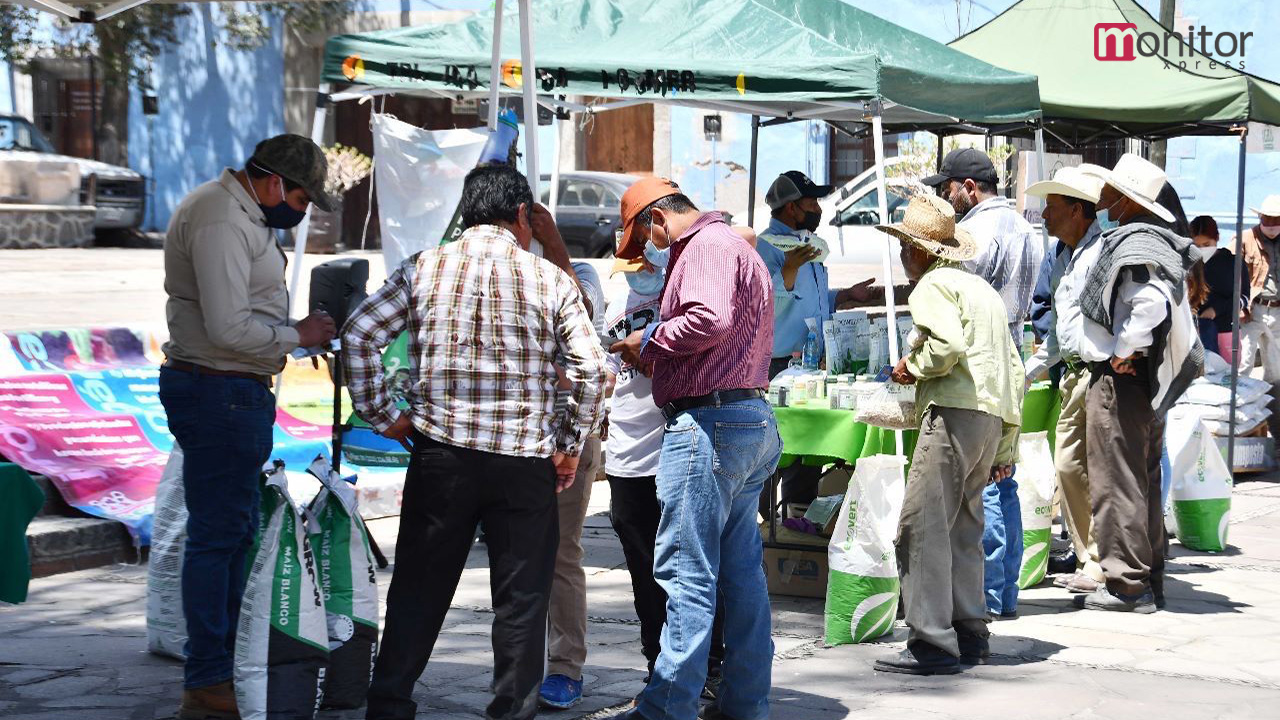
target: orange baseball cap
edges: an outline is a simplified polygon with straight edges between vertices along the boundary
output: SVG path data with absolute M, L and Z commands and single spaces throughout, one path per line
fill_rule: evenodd
M 622 235 L 615 250 L 615 257 L 623 259 L 635 259 L 642 255 L 646 237 L 640 237 L 635 231 L 635 219 L 643 211 L 655 202 L 665 197 L 682 193 L 677 183 L 665 178 L 647 177 L 639 180 L 627 189 L 621 199 Z

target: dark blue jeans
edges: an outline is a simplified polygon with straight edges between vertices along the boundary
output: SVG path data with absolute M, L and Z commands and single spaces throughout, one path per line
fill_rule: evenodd
M 218 684 L 232 679 L 235 636 L 247 571 L 247 555 L 257 533 L 260 473 L 271 453 L 276 399 L 266 386 L 250 379 L 212 376 L 161 368 L 159 397 L 167 412 L 169 428 L 184 452 L 183 480 L 189 517 L 182 573 L 183 608 L 187 623 L 185 686 L 190 689 Z

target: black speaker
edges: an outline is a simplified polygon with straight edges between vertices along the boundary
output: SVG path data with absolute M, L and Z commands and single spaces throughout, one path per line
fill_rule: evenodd
M 369 275 L 369 264 L 367 259 L 349 257 L 327 262 L 315 267 L 311 273 L 309 304 L 311 312 L 324 311 L 333 318 L 340 331 L 347 319 L 367 296 L 366 288 Z

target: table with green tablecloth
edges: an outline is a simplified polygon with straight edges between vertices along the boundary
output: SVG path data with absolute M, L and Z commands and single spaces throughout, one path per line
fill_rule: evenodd
M 843 460 L 852 464 L 862 457 L 897 452 L 895 431 L 855 422 L 855 412 L 847 410 L 833 410 L 826 407 L 824 400 L 811 405 L 773 408 L 784 447 L 781 466 L 786 467 L 798 461 L 808 465 L 824 465 Z M 1048 432 L 1051 448 L 1053 444 L 1054 430 L 1059 411 L 1058 393 L 1047 383 L 1036 383 L 1028 391 L 1023 404 L 1023 432 Z M 904 454 L 909 458 L 914 448 L 918 430 L 902 431 Z

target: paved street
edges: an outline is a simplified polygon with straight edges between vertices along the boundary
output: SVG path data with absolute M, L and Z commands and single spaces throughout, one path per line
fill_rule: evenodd
M 900 626 L 886 643 L 826 648 L 822 643 L 823 601 L 774 597 L 774 719 L 787 720 L 863 717 L 879 720 L 997 716 L 1030 720 L 1152 717 L 1167 720 L 1275 718 L 1280 698 L 1280 477 L 1240 482 L 1235 493 L 1229 552 L 1213 555 L 1187 552 L 1175 544 L 1168 585 L 1169 609 L 1150 616 L 1113 615 L 1073 610 L 1063 592 L 1047 587 L 1025 592 L 1020 618 L 993 625 L 994 663 L 953 676 L 919 679 L 873 672 L 873 660 L 901 648 L 905 632 Z M 119 566 L 35 580 L 28 604 L 0 609 L 0 715 L 10 720 L 111 719 L 147 720 L 172 717 L 180 696 L 181 666 L 145 652 L 145 567 Z M 644 669 L 624 558 L 607 520 L 608 485 L 596 483 L 586 535 L 590 623 L 585 702 L 573 711 L 541 715 L 568 719 L 605 717 L 640 690 Z M 419 717 L 436 720 L 483 717 L 491 674 L 489 581 L 483 545 L 475 547 L 433 659 L 418 686 Z M 391 552 L 399 520 L 390 518 L 371 524 L 382 546 Z M 321 713 L 326 720 L 364 717 L 360 711 Z M 384 596 L 390 570 L 378 574 Z

